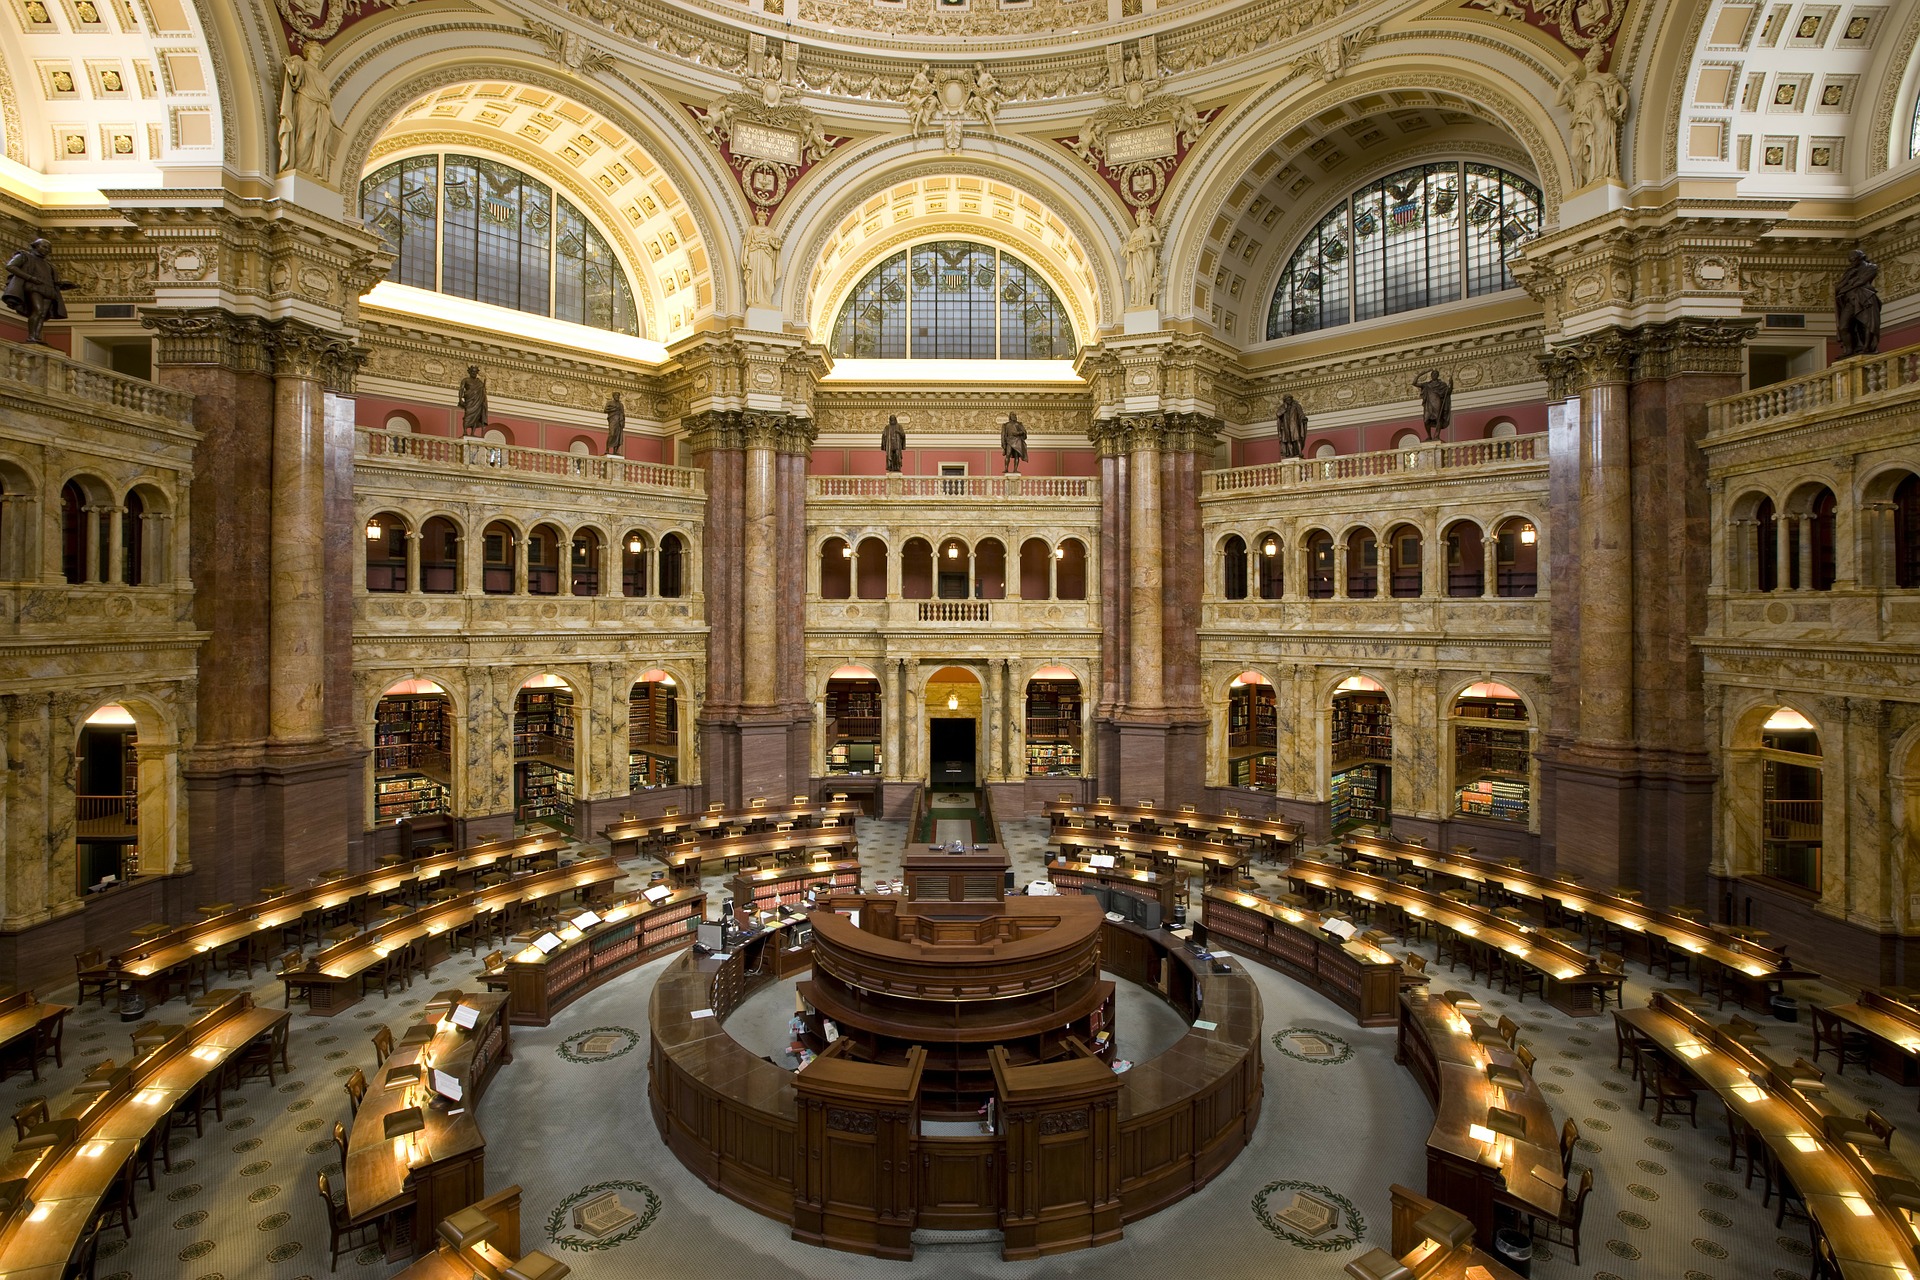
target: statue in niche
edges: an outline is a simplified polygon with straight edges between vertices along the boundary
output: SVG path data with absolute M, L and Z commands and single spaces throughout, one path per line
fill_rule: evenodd
M 26 319 L 28 344 L 46 345 L 42 330 L 47 321 L 67 319 L 62 290 L 76 287 L 75 282 L 61 280 L 50 257 L 51 243 L 43 238 L 34 238 L 26 249 L 16 252 L 6 264 L 6 281 L 2 297 L 7 307 Z
M 895 415 L 890 414 L 881 436 L 881 447 L 885 455 L 887 473 L 900 473 L 903 469 L 904 453 L 906 446 L 906 436 Z
M 1877 353 L 1881 326 L 1881 299 L 1875 284 L 1880 267 L 1868 259 L 1864 251 L 1857 248 L 1850 255 L 1849 265 L 1836 284 L 1834 292 L 1837 335 L 1842 358 Z
M 1001 431 L 1001 446 L 1006 473 L 1020 475 L 1020 466 L 1028 457 L 1026 428 L 1014 413 L 1010 413 Z
M 772 306 L 777 267 L 776 255 L 781 243 L 768 226 L 756 222 L 748 231 L 743 252 L 743 279 L 747 305 L 755 307 Z
M 1557 104 L 1569 111 L 1573 146 L 1572 155 L 1576 186 L 1619 177 L 1618 132 L 1627 110 L 1627 92 L 1617 77 L 1597 69 L 1592 54 L 1560 87 Z
M 1126 274 L 1130 307 L 1147 308 L 1156 305 L 1160 282 L 1160 274 L 1157 258 L 1162 236 L 1149 207 L 1136 209 L 1136 223 L 1124 246 Z
M 1431 369 L 1415 379 L 1412 385 L 1419 391 L 1422 405 L 1423 424 L 1426 440 L 1438 440 L 1451 424 L 1451 402 L 1454 386 L 1452 379 L 1443 377 L 1437 369 Z
M 463 412 L 463 435 L 470 437 L 483 436 L 487 428 L 488 414 L 488 401 L 486 385 L 477 365 L 470 365 L 459 389 L 457 405 Z
M 605 406 L 607 429 L 605 455 L 610 457 L 621 456 L 626 422 L 626 412 L 619 391 L 615 391 Z
M 1303 407 L 1290 392 L 1283 395 L 1277 411 L 1276 426 L 1282 458 L 1301 458 L 1303 454 L 1308 424 L 1308 418 Z
M 279 104 L 278 136 L 281 171 L 302 170 L 324 179 L 328 175 L 336 132 L 331 110 L 331 95 L 317 58 L 296 50 L 288 55 L 283 65 L 283 76 Z

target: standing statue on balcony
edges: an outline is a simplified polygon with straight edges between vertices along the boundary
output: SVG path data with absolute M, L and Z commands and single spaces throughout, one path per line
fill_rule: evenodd
M 1006 472 L 1015 475 L 1020 474 L 1020 466 L 1028 457 L 1026 429 L 1015 414 L 1011 413 L 1001 430 L 1001 445 Z
M 1284 393 L 1278 408 L 1276 425 L 1279 441 L 1281 459 L 1298 458 L 1303 456 L 1308 423 L 1308 419 L 1303 407 L 1291 393 Z
M 621 455 L 626 424 L 626 412 L 621 399 L 621 393 L 616 390 L 605 406 L 607 429 L 605 456 L 613 457 Z
M 1437 369 L 1431 369 L 1413 381 L 1413 385 L 1420 393 L 1423 415 L 1423 426 L 1427 441 L 1438 440 L 1451 424 L 1451 402 L 1454 386 L 1453 380 L 1443 377 Z
M 67 319 L 62 290 L 75 287 L 74 282 L 60 280 L 50 257 L 51 243 L 43 238 L 35 238 L 26 249 L 15 253 L 6 265 L 6 281 L 3 296 L 6 306 L 26 319 L 28 344 L 46 345 L 42 332 L 46 321 Z
M 1864 251 L 1856 248 L 1852 252 L 1849 265 L 1838 281 L 1834 290 L 1837 334 L 1842 358 L 1877 353 L 1881 327 L 1881 300 L 1874 283 L 1880 268 L 1867 258 Z
M 890 414 L 881 436 L 881 447 L 885 455 L 886 472 L 896 474 L 902 472 L 906 439 L 905 434 L 895 415 Z
M 466 376 L 460 385 L 457 405 L 463 412 L 463 435 L 470 437 L 483 436 L 487 428 L 488 414 L 488 401 L 486 385 L 476 364 L 468 367 Z

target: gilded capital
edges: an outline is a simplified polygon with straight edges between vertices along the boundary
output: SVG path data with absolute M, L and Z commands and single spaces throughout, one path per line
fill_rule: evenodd
M 687 433 L 688 447 L 693 454 L 721 451 L 737 451 L 745 448 L 745 434 L 741 415 L 738 411 L 712 410 L 685 416 L 681 422 Z
M 267 323 L 256 317 L 239 315 L 220 308 L 167 309 L 143 308 L 141 315 L 142 326 L 158 333 L 156 361 L 161 366 L 210 365 L 245 373 L 268 373 L 272 371 L 271 331 Z

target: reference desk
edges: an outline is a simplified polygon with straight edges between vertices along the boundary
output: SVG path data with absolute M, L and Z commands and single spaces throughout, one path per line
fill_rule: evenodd
M 1043 807 L 1051 826 L 1059 828 L 1078 820 L 1097 826 L 1112 826 L 1151 833 L 1165 831 L 1211 840 L 1242 841 L 1262 849 L 1284 852 L 1295 844 L 1302 834 L 1302 827 L 1285 819 L 1167 810 L 1152 805 L 1078 804 L 1069 800 L 1050 802 Z
M 554 1013 L 607 981 L 657 957 L 691 944 L 697 923 L 704 918 L 706 895 L 699 890 L 682 888 L 652 903 L 640 894 L 597 912 L 602 918 L 583 929 L 569 923 L 559 930 L 560 946 L 548 953 L 530 944 L 508 958 L 503 967 L 509 1001 L 509 1020 L 516 1025 L 548 1026 Z
M 161 985 L 171 970 L 208 965 L 219 948 L 237 944 L 246 949 L 246 965 L 276 959 L 284 930 L 303 928 L 308 919 L 360 904 L 356 917 L 364 927 L 375 899 L 404 890 L 417 905 L 420 889 L 456 883 L 459 877 L 501 870 L 545 856 L 555 856 L 571 842 L 556 833 L 543 833 L 453 850 L 404 864 L 337 878 L 172 929 L 118 954 L 122 977 L 149 989 Z
M 1074 892 L 1093 887 L 1126 894 L 1142 901 L 1159 903 L 1163 922 L 1175 922 L 1177 903 L 1185 903 L 1187 894 L 1187 877 L 1170 875 L 1148 870 L 1114 867 L 1099 867 L 1087 862 L 1056 859 L 1047 865 L 1048 880 L 1064 891 Z
M 288 1011 L 255 1007 L 249 995 L 238 994 L 107 1077 L 104 1087 L 77 1092 L 52 1122 L 29 1136 L 0 1167 L 0 1275 L 12 1280 L 58 1280 L 125 1165 L 188 1094 L 224 1073 L 233 1055 L 289 1019 Z
M 1558 1130 L 1542 1091 L 1506 1048 L 1485 1042 L 1498 1039 L 1491 1026 L 1480 1021 L 1479 1005 L 1462 994 L 1409 991 L 1401 994 L 1395 1058 L 1409 1069 L 1436 1110 L 1427 1142 L 1427 1195 L 1470 1219 L 1477 1238 L 1492 1241 L 1498 1206 L 1507 1205 L 1548 1220 L 1558 1217 L 1564 1198 Z M 1518 1133 L 1497 1132 L 1490 1124 L 1489 1108 L 1499 1108 L 1524 1125 Z M 1505 1079 L 1524 1082 L 1498 1087 L 1487 1073 L 1489 1065 L 1508 1069 Z
M 1318 913 L 1283 906 L 1242 891 L 1209 889 L 1203 900 L 1203 922 L 1214 944 L 1230 940 L 1236 953 L 1261 961 L 1336 1002 L 1363 1026 L 1392 1026 L 1397 1018 L 1399 993 L 1407 970 L 1393 956 L 1356 938 L 1344 941 L 1322 929 L 1323 919 Z
M 602 834 L 610 841 L 614 856 L 623 858 L 654 850 L 675 839 L 720 839 L 736 827 L 751 835 L 756 829 L 770 830 L 782 823 L 791 823 L 795 830 L 812 828 L 830 818 L 849 826 L 864 811 L 859 803 L 845 800 L 815 803 L 802 800 L 794 803 L 691 814 L 668 814 L 644 818 L 626 819 L 603 828 Z
M 424 1008 L 428 1020 L 409 1030 L 374 1078 L 352 1121 L 345 1161 L 346 1209 L 356 1223 L 395 1214 L 394 1230 L 385 1232 L 389 1260 L 425 1254 L 434 1248 L 434 1228 L 442 1219 L 484 1197 L 484 1140 L 476 1121 L 476 1105 L 497 1068 L 512 1059 L 504 994 L 463 995 L 458 989 L 439 992 Z M 434 1096 L 423 1082 L 423 1066 L 455 1078 L 462 1096 L 444 1110 L 429 1104 Z M 403 1117 L 419 1127 L 406 1137 L 389 1138 L 389 1117 Z M 472 1011 L 475 1025 L 465 1030 L 453 1020 L 454 1011 L 463 1006 Z
M 739 872 L 729 884 L 737 911 L 756 914 L 805 905 L 811 892 L 817 889 L 822 896 L 836 892 L 858 893 L 862 867 L 855 858 L 833 861 L 816 861 L 806 864 Z
M 1817 1098 L 1795 1087 L 1770 1061 L 1694 1010 L 1657 992 L 1646 1007 L 1625 1011 L 1622 1019 L 1653 1042 L 1671 1063 L 1719 1096 L 1725 1107 L 1758 1134 L 1785 1175 L 1800 1192 L 1819 1231 L 1826 1236 L 1845 1276 L 1886 1280 L 1899 1275 L 1920 1276 L 1920 1253 L 1904 1211 L 1882 1198 L 1883 1191 L 1918 1197 L 1912 1174 L 1875 1140 L 1837 1128 L 1832 1122 L 1848 1119 Z
M 1367 906 L 1385 904 L 1456 934 L 1469 944 L 1491 947 L 1542 973 L 1545 999 L 1570 1016 L 1596 1016 L 1601 1011 L 1594 992 L 1611 980 L 1600 970 L 1599 960 L 1578 948 L 1520 924 L 1510 922 L 1478 907 L 1459 903 L 1440 894 L 1403 885 L 1398 882 L 1309 860 L 1296 859 L 1286 873 L 1294 886 L 1349 898 Z
M 362 993 L 362 975 L 403 947 L 442 947 L 455 931 L 484 913 L 541 901 L 566 893 L 576 893 L 584 902 L 627 874 L 611 857 L 601 857 L 547 870 L 523 874 L 487 888 L 462 894 L 442 903 L 424 907 L 322 951 L 307 959 L 302 967 L 280 973 L 290 1003 L 296 989 L 304 992 L 310 1011 L 318 1015 L 333 1015 L 357 1002 Z M 420 957 L 429 970 L 434 954 L 430 951 Z

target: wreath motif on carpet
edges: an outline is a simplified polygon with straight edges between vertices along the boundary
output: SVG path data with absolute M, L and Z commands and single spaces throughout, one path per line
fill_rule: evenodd
M 551 1243 L 562 1249 L 578 1252 L 598 1251 L 612 1248 L 635 1237 L 650 1227 L 657 1217 L 662 1205 L 661 1199 L 647 1184 L 629 1180 L 608 1180 L 585 1186 L 561 1200 L 549 1214 L 545 1224 L 546 1234 Z M 568 1231 L 572 1213 L 577 1207 L 611 1193 L 630 1192 L 644 1201 L 644 1208 L 626 1206 L 638 1211 L 633 1220 L 617 1230 L 601 1236 Z
M 1355 1052 L 1354 1046 L 1341 1036 L 1322 1030 L 1298 1026 L 1285 1028 L 1273 1034 L 1271 1041 L 1276 1049 L 1289 1058 L 1316 1066 L 1334 1066 L 1344 1064 L 1352 1058 Z
M 640 1043 L 640 1034 L 632 1028 L 614 1026 L 590 1028 L 570 1035 L 557 1045 L 555 1051 L 565 1061 L 577 1064 L 591 1064 L 605 1062 L 629 1053 Z
M 1366 1235 L 1366 1220 L 1351 1200 L 1323 1185 L 1294 1180 L 1276 1180 L 1265 1185 L 1252 1197 L 1252 1208 L 1259 1221 L 1271 1234 L 1299 1248 L 1326 1253 L 1345 1251 L 1358 1246 Z

